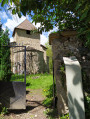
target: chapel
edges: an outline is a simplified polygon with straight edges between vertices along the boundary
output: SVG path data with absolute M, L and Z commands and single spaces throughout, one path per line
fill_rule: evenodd
M 20 24 L 16 27 L 14 28 L 13 35 L 13 42 L 10 44 L 13 46 L 26 46 L 26 72 L 27 74 L 31 74 L 42 73 L 49 72 L 49 57 L 46 56 L 46 52 L 47 48 L 44 46 L 40 44 L 40 33 L 39 33 L 37 28 L 30 22 L 27 19 L 25 20 Z M 24 48 L 22 47 L 12 47 L 11 50 L 11 68 L 13 73 L 16 74 L 16 73 L 23 74 L 25 69 L 24 66 L 25 55 Z

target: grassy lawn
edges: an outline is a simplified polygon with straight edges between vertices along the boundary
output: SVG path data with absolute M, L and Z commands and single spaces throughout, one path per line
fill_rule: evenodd
M 26 89 L 42 89 L 42 93 L 45 97 L 45 101 L 44 99 L 43 104 L 44 105 L 47 107 L 52 107 L 53 97 L 53 75 L 51 74 L 46 73 L 44 74 L 37 74 L 33 75 L 35 74 L 27 75 L 26 78 Z M 22 81 L 20 82 L 24 81 L 24 75 L 15 75 L 17 74 L 13 75 L 12 74 L 11 81 Z
M 52 74 L 48 74 L 46 73 L 44 74 L 37 74 L 33 75 L 35 74 L 27 75 L 26 78 L 26 88 L 35 89 L 45 89 L 49 87 L 51 87 L 49 86 L 53 84 L 53 78 Z M 24 75 L 15 75 L 17 74 L 13 75 L 12 74 L 11 81 L 19 81 L 23 82 L 24 80 Z
M 43 102 L 44 105 L 48 107 L 51 107 L 52 106 L 53 98 L 53 78 L 52 74 L 38 74 L 34 75 L 31 75 L 27 76 L 26 81 L 26 88 L 33 89 L 42 89 L 43 96 L 44 94 L 46 98 L 45 99 Z
M 42 92 L 45 97 L 45 100 L 43 101 L 43 105 L 47 107 L 47 109 L 44 113 L 48 116 L 48 119 L 55 119 L 56 115 L 57 115 L 57 111 L 55 108 L 54 110 L 52 109 L 53 103 L 53 75 L 51 74 L 37 74 L 35 75 L 31 75 L 27 76 L 26 81 L 26 88 L 35 89 L 42 89 Z
M 9 81 L 19 81 L 23 82 L 24 80 L 24 75 L 19 75 L 15 74 L 11 76 L 11 80 Z
M 44 74 L 37 74 L 33 75 L 35 74 L 27 75 L 26 78 L 26 89 L 42 89 L 42 92 L 43 94 L 46 98 L 43 102 L 44 105 L 48 107 L 51 107 L 53 98 L 53 78 L 52 74 L 48 74 L 46 73 Z M 12 75 L 11 81 L 24 81 L 24 75 Z
M 26 87 L 32 89 L 47 89 L 45 88 L 51 87 L 49 86 L 53 84 L 53 78 L 51 74 L 37 74 L 35 75 L 30 75 L 26 77 Z

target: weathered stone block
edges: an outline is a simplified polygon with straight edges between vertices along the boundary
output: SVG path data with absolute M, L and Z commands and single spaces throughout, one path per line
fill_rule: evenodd
M 82 83 L 81 68 L 80 64 L 79 63 L 76 58 L 76 56 L 75 58 L 74 56 L 69 58 L 65 57 L 63 58 L 64 60 L 66 71 L 66 77 L 67 87 L 68 103 L 70 118 L 71 119 L 85 119 L 85 115 L 84 100 L 83 92 Z

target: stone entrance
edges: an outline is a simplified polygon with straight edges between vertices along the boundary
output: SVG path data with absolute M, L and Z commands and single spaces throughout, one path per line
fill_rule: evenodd
M 87 66 L 87 61 L 89 65 L 90 61 L 89 53 L 88 49 L 83 47 L 83 43 L 77 36 L 77 35 L 76 31 L 70 30 L 66 30 L 68 31 L 64 31 L 60 33 L 53 33 L 49 35 L 49 44 L 52 45 L 53 58 L 54 64 L 54 69 L 55 69 L 54 71 L 56 83 L 57 94 L 58 102 L 57 101 L 58 112 L 59 116 L 60 114 L 64 114 L 68 113 L 68 109 L 67 96 L 66 82 L 65 69 L 63 58 L 64 57 L 76 56 L 76 57 L 80 63 L 81 66 L 84 71 L 88 74 L 89 78 L 90 80 L 90 76 L 89 77 L 90 72 L 89 68 L 88 67 L 90 66 Z

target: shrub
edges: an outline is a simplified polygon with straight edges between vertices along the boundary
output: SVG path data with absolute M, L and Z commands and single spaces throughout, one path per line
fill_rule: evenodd
M 8 31 L 6 28 L 5 33 L 2 29 L 2 25 L 0 23 L 0 80 L 7 81 L 9 81 L 11 77 L 11 68 L 10 55 L 10 47 L 5 46 L 5 45 L 10 43 L 9 42 L 8 34 L 9 36 Z

